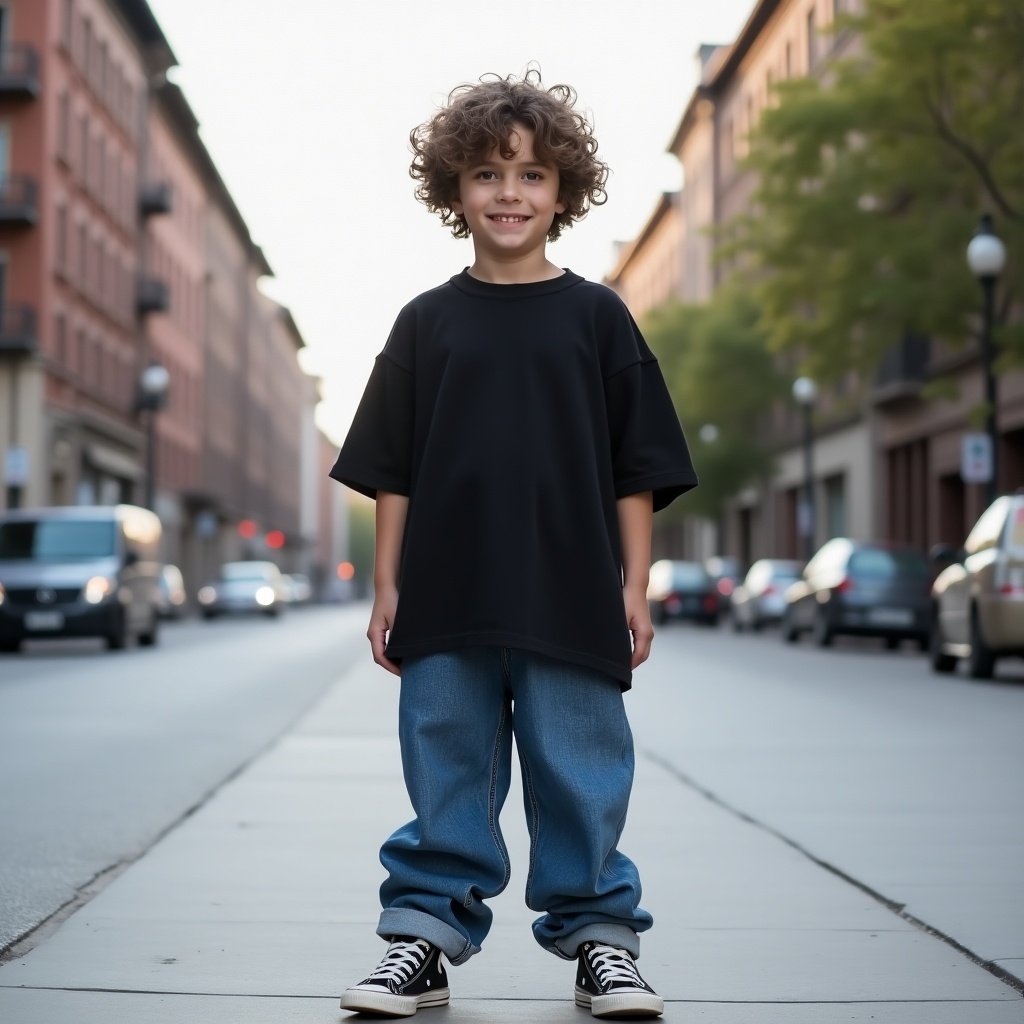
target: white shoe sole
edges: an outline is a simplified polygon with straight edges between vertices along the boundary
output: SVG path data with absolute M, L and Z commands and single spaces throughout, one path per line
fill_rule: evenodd
M 362 988 L 356 986 L 346 990 L 341 998 L 340 1008 L 356 1012 L 364 1012 L 393 1017 L 408 1017 L 413 1015 L 421 1008 L 448 1005 L 451 991 L 447 988 L 426 992 L 416 996 L 404 996 L 383 992 L 376 988 Z
M 664 1010 L 664 1000 L 656 995 L 644 992 L 616 993 L 592 997 L 588 992 L 578 987 L 575 990 L 575 1002 L 578 1007 L 589 1008 L 593 1017 L 601 1019 L 633 1019 L 654 1018 L 662 1015 Z

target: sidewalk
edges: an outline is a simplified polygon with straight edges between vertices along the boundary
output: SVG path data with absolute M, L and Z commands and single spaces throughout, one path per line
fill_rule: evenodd
M 360 1020 L 338 1010 L 340 990 L 367 974 L 385 947 L 373 934 L 381 874 L 375 853 L 385 835 L 409 816 L 393 728 L 398 687 L 371 664 L 360 662 L 293 730 L 25 956 L 0 967 L 0 1018 L 5 1024 L 243 1022 L 250 1024 Z M 642 971 L 666 999 L 665 1020 L 710 1024 L 825 1024 L 854 1021 L 925 1024 L 1021 1024 L 1024 1000 L 1010 987 L 766 832 L 715 806 L 651 761 L 640 760 L 631 816 L 623 847 L 639 864 L 658 924 L 643 940 Z M 539 950 L 528 928 L 534 915 L 521 904 L 528 848 L 519 791 L 514 787 L 502 818 L 514 868 L 509 890 L 493 903 L 497 921 L 482 954 L 450 973 L 454 1001 L 448 1009 L 423 1010 L 417 1018 L 429 1022 L 577 1022 L 592 1019 L 572 1004 L 573 966 Z

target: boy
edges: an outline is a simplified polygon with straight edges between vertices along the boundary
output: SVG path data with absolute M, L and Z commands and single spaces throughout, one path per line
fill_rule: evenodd
M 646 597 L 652 513 L 697 483 L 688 451 L 657 363 L 617 295 L 547 261 L 545 244 L 603 200 L 607 167 L 596 158 L 597 143 L 568 86 L 544 89 L 534 72 L 522 80 L 489 78 L 453 91 L 445 108 L 411 134 L 418 198 L 475 247 L 473 266 L 404 307 L 376 364 L 331 476 L 376 500 L 375 596 L 368 632 L 375 662 L 401 678 L 399 730 L 405 780 L 416 817 L 384 842 L 379 932 L 389 949 L 373 974 L 344 993 L 341 1008 L 397 1017 L 449 1002 L 443 955 L 455 966 L 479 951 L 492 919 L 484 901 L 504 890 L 510 863 L 497 819 L 510 785 L 512 735 L 519 753 L 531 847 L 525 902 L 543 915 L 533 924 L 536 941 L 557 956 L 578 961 L 575 1000 L 598 1017 L 656 1017 L 664 1004 L 637 971 L 638 934 L 651 926 L 634 864 L 617 849 L 633 777 L 633 746 L 621 698 L 654 638 Z

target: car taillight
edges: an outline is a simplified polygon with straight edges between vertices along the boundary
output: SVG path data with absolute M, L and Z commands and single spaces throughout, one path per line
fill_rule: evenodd
M 765 588 L 763 592 L 764 596 L 773 596 L 778 592 L 776 587 L 772 584 L 768 584 Z
M 717 597 L 713 594 L 707 594 L 704 598 L 704 608 L 706 612 L 712 613 L 717 611 L 718 603 Z
M 854 583 L 851 577 L 847 576 L 836 586 L 835 590 L 839 593 L 851 593 L 854 589 Z
M 998 588 L 998 593 L 1002 596 L 1024 596 L 1024 586 L 1011 583 L 1006 583 Z

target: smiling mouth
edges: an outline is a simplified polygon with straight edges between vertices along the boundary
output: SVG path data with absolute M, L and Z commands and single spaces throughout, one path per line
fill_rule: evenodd
M 517 224 L 524 223 L 531 218 L 523 215 L 489 215 L 489 219 L 497 223 L 506 224 Z

